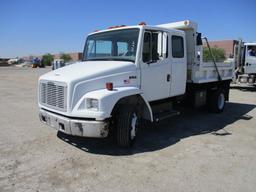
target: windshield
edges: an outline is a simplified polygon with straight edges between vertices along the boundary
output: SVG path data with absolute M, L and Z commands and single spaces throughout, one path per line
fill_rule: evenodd
M 137 46 L 139 31 L 139 29 L 124 29 L 122 30 L 121 30 L 105 32 L 100 33 L 91 35 L 87 38 L 84 51 L 83 58 L 84 61 L 93 60 L 112 60 L 133 61 L 134 63 L 136 56 Z

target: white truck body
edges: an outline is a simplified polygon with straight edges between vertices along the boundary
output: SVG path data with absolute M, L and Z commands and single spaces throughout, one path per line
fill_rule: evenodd
M 254 47 L 256 50 L 256 43 L 246 43 L 244 44 L 246 48 L 245 51 L 246 55 L 245 53 L 245 61 L 244 72 L 247 74 L 256 74 L 256 56 L 251 56 L 249 53 L 249 47 Z
M 251 85 L 256 85 L 256 43 L 245 43 L 240 40 L 238 44 L 234 46 L 234 57 L 235 69 L 234 82 L 236 83 L 240 83 L 244 84 L 245 83 Z M 249 52 L 253 50 L 254 50 L 254 54 L 253 55 Z
M 228 99 L 229 83 L 233 76 L 234 66 L 231 64 L 217 63 L 217 67 L 212 63 L 202 63 L 202 45 L 197 45 L 196 35 L 197 33 L 197 24 L 191 21 L 185 21 L 155 26 L 140 25 L 127 27 L 122 26 L 96 32 L 89 34 L 86 43 L 84 55 L 84 61 L 55 70 L 43 75 L 39 79 L 38 100 L 40 120 L 45 123 L 63 132 L 73 135 L 89 137 L 108 137 L 109 125 L 114 113 L 120 104 L 129 106 L 140 106 L 141 110 L 140 116 L 144 119 L 154 120 L 154 110 L 153 103 L 160 101 L 177 98 L 192 93 L 199 103 L 205 103 L 206 97 L 206 93 L 210 96 L 209 92 L 216 89 L 225 90 L 225 96 L 224 101 Z M 106 44 L 108 35 L 112 38 L 119 36 L 115 34 L 119 34 L 123 37 L 122 41 L 110 44 Z M 137 121 L 137 117 L 134 113 L 131 123 L 131 127 L 135 127 Z M 129 139 L 133 139 L 135 135 L 135 128 L 131 128 Z M 101 54 L 96 53 L 96 44 L 101 50 Z M 109 82 L 114 89 L 105 88 Z M 129 36 L 136 36 L 136 41 L 129 39 Z M 117 54 L 119 48 L 126 51 Z M 222 107 L 223 102 L 221 99 L 218 104 Z M 115 57 L 108 58 L 115 53 Z M 109 57 L 102 59 L 102 55 Z M 112 45 L 112 49 L 106 48 Z M 205 101 L 201 102 L 200 97 Z M 124 37 L 124 33 L 129 34 Z M 110 49 L 111 53 L 107 53 Z

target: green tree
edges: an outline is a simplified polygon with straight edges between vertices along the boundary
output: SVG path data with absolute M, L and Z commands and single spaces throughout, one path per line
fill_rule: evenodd
M 42 64 L 47 66 L 51 66 L 53 59 L 54 61 L 54 56 L 48 53 L 48 54 L 43 55 L 42 58 Z
M 217 62 L 224 61 L 225 59 L 225 50 L 217 47 L 211 47 L 211 50 L 214 57 L 216 61 Z M 205 62 L 210 61 L 212 61 L 212 57 L 208 48 L 209 47 L 204 47 L 203 50 L 203 59 Z
M 63 59 L 65 61 L 63 62 L 68 62 L 72 60 L 71 56 L 68 54 L 62 53 L 60 57 L 60 59 Z

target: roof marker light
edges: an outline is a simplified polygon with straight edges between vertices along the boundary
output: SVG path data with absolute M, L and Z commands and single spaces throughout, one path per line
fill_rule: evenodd
M 146 25 L 146 23 L 145 22 L 141 22 L 137 25 Z
M 126 25 L 116 25 L 118 26 L 113 26 L 107 28 L 109 29 L 113 29 L 117 28 L 126 27 Z

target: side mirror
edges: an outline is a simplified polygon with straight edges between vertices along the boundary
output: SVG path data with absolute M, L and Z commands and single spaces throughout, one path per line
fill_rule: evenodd
M 203 45 L 201 35 L 201 33 L 197 33 L 196 44 L 198 46 Z

